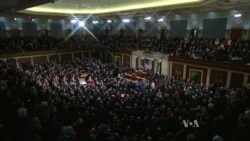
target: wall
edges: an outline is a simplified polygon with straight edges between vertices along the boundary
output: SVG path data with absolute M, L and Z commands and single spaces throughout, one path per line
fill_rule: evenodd
M 218 62 L 210 61 L 205 61 L 188 58 L 176 57 L 169 57 L 169 61 L 170 71 L 169 75 L 171 76 L 182 75 L 183 73 L 183 79 L 193 80 L 191 73 L 199 75 L 198 77 L 203 84 L 208 85 L 212 84 L 212 83 L 217 86 L 226 86 L 227 88 L 232 87 L 238 87 L 245 86 L 249 83 L 250 73 L 250 65 L 231 63 Z
M 187 35 L 188 36 L 190 30 L 194 29 L 198 29 L 199 31 L 203 31 L 203 23 L 204 19 L 208 19 L 227 18 L 226 30 L 230 30 L 236 28 L 240 28 L 246 31 L 242 38 L 245 39 L 250 39 L 249 35 L 250 19 L 250 10 L 248 11 L 232 10 L 228 12 L 219 12 L 221 13 L 210 12 L 194 13 L 186 12 L 186 14 L 179 15 L 173 10 L 168 13 L 157 15 L 153 13 L 144 16 L 149 16 L 153 17 L 149 20 L 145 20 L 143 16 L 131 16 L 115 17 L 110 19 L 113 23 L 107 23 L 107 18 L 100 17 L 99 19 L 90 17 L 85 23 L 84 27 L 80 27 L 76 26 L 78 30 L 77 30 L 76 34 L 88 34 L 88 31 L 92 32 L 94 23 L 92 23 L 92 20 L 96 20 L 102 25 L 104 29 L 109 29 L 111 35 L 119 33 L 119 30 L 122 29 L 130 33 L 130 29 L 135 30 L 133 34 L 137 35 L 137 32 L 139 29 L 146 30 L 145 23 L 151 21 L 158 24 L 156 26 L 158 30 L 157 38 L 159 35 L 161 29 L 166 29 L 169 31 L 171 30 L 170 23 L 173 21 L 186 21 L 186 25 Z M 22 30 L 22 22 L 32 22 L 37 23 L 37 30 L 51 30 L 50 23 L 57 23 L 61 24 L 64 34 L 63 36 L 66 36 L 66 31 L 69 29 L 74 29 L 74 25 L 70 21 L 74 17 L 60 17 L 36 16 L 26 15 L 17 17 L 13 16 L 0 17 L 0 22 L 4 22 L 6 26 L 6 30 Z M 233 15 L 239 12 L 243 13 L 242 17 L 236 18 Z M 129 19 L 131 23 L 125 23 L 121 20 L 125 18 Z M 230 37 L 230 32 L 227 32 L 225 37 Z M 160 18 L 164 19 L 162 21 L 156 22 Z M 79 18 L 80 21 L 84 20 L 84 17 Z M 198 32 L 201 34 L 203 32 Z M 131 29 L 127 28 L 132 27 Z
M 87 48 L 89 49 L 81 50 L 71 50 L 53 51 L 35 52 L 26 53 L 22 53 L 10 54 L 0 55 L 0 60 L 7 62 L 8 62 L 9 65 L 14 68 L 18 68 L 29 65 L 40 64 L 47 62 L 58 62 L 76 59 L 81 59 L 84 57 L 93 57 L 95 56 L 91 56 L 91 52 L 92 52 L 96 49 L 92 48 Z
M 217 86 L 236 87 L 247 86 L 250 82 L 250 66 L 248 65 L 232 63 L 217 62 L 211 61 L 205 61 L 188 58 L 178 57 L 174 57 L 163 54 L 157 53 L 152 53 L 140 51 L 134 51 L 110 50 L 111 54 L 102 50 L 97 51 L 95 48 L 90 48 L 83 50 L 73 50 L 50 52 L 51 51 L 43 52 L 21 53 L 16 54 L 2 55 L 0 56 L 0 60 L 7 62 L 12 67 L 19 67 L 27 65 L 32 65 L 37 63 L 52 62 L 57 62 L 75 59 L 80 59 L 84 57 L 99 57 L 103 63 L 116 63 L 122 65 L 127 65 L 130 67 L 135 68 L 137 63 L 135 62 L 141 60 L 137 58 L 147 58 L 152 60 L 154 65 L 153 67 L 154 71 L 153 72 L 163 74 L 169 76 L 178 76 L 184 79 L 195 81 L 208 85 L 213 84 Z M 157 72 L 156 63 L 161 64 L 161 71 Z

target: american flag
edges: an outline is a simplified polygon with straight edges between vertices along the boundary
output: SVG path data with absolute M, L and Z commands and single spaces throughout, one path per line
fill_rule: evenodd
M 152 69 L 152 60 L 150 59 L 145 59 L 144 61 L 144 65 L 145 69 L 151 71 Z

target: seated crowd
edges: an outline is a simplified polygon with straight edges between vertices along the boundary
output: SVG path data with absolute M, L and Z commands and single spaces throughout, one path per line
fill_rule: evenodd
M 114 73 L 118 69 L 121 74 L 125 73 L 129 68 L 123 65 L 119 66 L 115 64 L 102 64 L 98 59 L 90 58 L 85 58 L 81 60 L 67 61 L 59 63 L 52 63 L 36 64 L 30 67 L 18 69 L 11 69 L 4 61 L 0 65 L 0 98 L 1 102 L 0 115 L 0 136 L 2 141 L 8 140 L 15 141 L 224 141 L 246 141 L 250 139 L 249 128 L 250 130 L 250 87 L 231 88 L 227 89 L 222 86 L 218 87 L 212 84 L 209 87 L 191 80 L 184 80 L 178 77 L 172 77 L 155 74 L 150 74 L 147 80 L 130 81 L 122 77 L 118 77 Z M 86 78 L 86 84 L 82 84 L 80 81 L 81 74 L 87 74 Z M 191 124 L 195 120 L 199 124 Z M 183 124 L 187 121 L 188 125 Z
M 249 41 L 243 41 L 237 40 L 233 41 L 224 39 L 189 39 L 181 38 L 161 39 L 161 40 L 154 37 L 143 37 L 121 36 L 99 36 L 95 38 L 89 35 L 85 36 L 80 36 L 74 35 L 65 40 L 63 39 L 57 39 L 49 36 L 45 36 L 33 38 L 24 37 L 16 38 L 0 38 L 0 54 L 9 53 L 23 52 L 34 51 L 51 50 L 68 49 L 74 49 L 88 47 L 99 47 L 107 49 L 105 50 L 112 49 L 135 50 L 147 50 L 153 52 L 157 52 L 171 55 L 172 56 L 177 56 L 190 57 L 195 59 L 210 60 L 230 62 L 250 63 L 250 45 Z

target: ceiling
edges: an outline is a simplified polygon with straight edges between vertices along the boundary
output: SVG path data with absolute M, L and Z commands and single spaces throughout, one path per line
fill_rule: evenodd
M 124 15 L 137 15 L 154 12 L 159 13 L 164 13 L 171 11 L 172 14 L 176 14 L 176 13 L 180 15 L 194 13 L 203 13 L 211 11 L 216 12 L 226 12 L 232 10 L 249 11 L 250 7 L 250 0 L 51 0 L 51 2 L 49 3 L 17 11 L 19 13 L 23 13 L 35 15 L 44 15 L 63 16 L 71 14 L 76 15 L 84 15 L 88 14 L 105 16 L 117 14 Z
M 55 15 L 76 14 L 108 14 L 120 12 L 129 12 L 133 11 L 144 12 L 148 10 L 155 9 L 162 10 L 167 8 L 180 7 L 188 7 L 186 6 L 192 7 L 206 2 L 206 0 L 53 0 L 52 2 L 38 6 L 28 8 L 20 11 L 18 12 L 31 14 L 48 15 Z M 215 0 L 210 0 L 213 1 Z
M 244 13 L 244 15 L 250 15 L 250 0 L 39 0 L 40 4 L 35 0 L 21 0 L 24 1 L 30 1 L 36 3 L 31 7 L 32 4 L 28 5 L 26 2 L 26 8 L 22 8 L 22 5 L 14 8 L 8 8 L 11 10 L 5 10 L 8 12 L 0 12 L 0 15 L 4 15 L 23 16 L 27 15 L 40 16 L 47 16 L 49 15 L 54 17 L 69 16 L 85 17 L 86 15 L 90 15 L 94 18 L 102 17 L 127 16 L 132 16 L 130 17 L 139 16 L 145 16 L 154 15 L 158 17 L 161 16 L 181 15 L 200 14 L 205 14 L 209 12 L 227 13 L 233 10 Z M 1 3 L 2 0 L 0 0 L 0 5 Z

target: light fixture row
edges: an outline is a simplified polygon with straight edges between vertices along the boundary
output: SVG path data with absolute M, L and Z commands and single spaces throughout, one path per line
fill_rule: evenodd
M 73 18 L 70 22 L 73 24 L 75 24 L 79 22 L 78 20 L 74 19 Z M 131 22 L 130 21 L 130 19 L 122 19 L 122 22 L 127 23 Z M 100 22 L 97 20 L 93 20 L 92 22 L 93 24 L 97 24 Z M 146 17 L 143 19 L 147 20 L 151 20 L 151 17 Z M 157 21 L 161 22 L 165 20 L 162 18 L 158 19 Z M 109 23 L 112 23 L 112 20 L 109 19 L 105 22 Z

